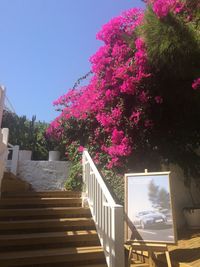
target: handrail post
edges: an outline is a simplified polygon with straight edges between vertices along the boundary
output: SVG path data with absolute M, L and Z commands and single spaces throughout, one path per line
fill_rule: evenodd
M 4 106 L 5 97 L 5 93 L 6 89 L 2 86 L 0 86 L 0 129 L 1 127 L 3 114 Z
M 87 202 L 86 187 L 86 169 L 85 162 L 86 160 L 84 152 L 82 155 L 82 177 L 83 181 L 82 196 L 82 207 L 86 207 L 87 206 Z
M 1 194 L 1 184 L 5 168 L 8 154 L 8 150 L 7 146 L 8 142 L 9 129 L 5 128 L 3 129 L 1 129 L 0 134 L 0 196 Z
M 0 130 L 0 196 L 1 194 L 1 183 L 3 176 L 5 168 L 5 164 L 7 159 L 7 149 L 8 133 L 8 129 L 4 129 Z M 0 86 L 0 129 L 1 129 L 3 113 L 4 108 L 5 94 L 5 88 L 2 86 Z
M 8 144 L 9 133 L 9 129 L 8 128 L 4 128 L 0 131 L 2 131 L 3 136 L 2 140 L 5 145 L 7 146 Z
M 5 146 L 5 149 L 3 154 L 2 159 L 4 162 L 4 168 L 5 168 L 8 156 L 8 146 L 7 148 L 9 135 L 9 130 L 8 128 L 4 128 L 1 130 L 2 136 L 2 141 Z
M 111 255 L 111 259 L 110 257 L 111 262 L 110 266 L 117 267 L 125 266 L 124 265 L 125 261 L 124 252 L 124 226 L 123 222 L 124 222 L 123 218 L 124 214 L 123 215 L 123 210 L 120 205 L 119 207 L 112 207 L 112 211 L 111 209 L 112 215 L 112 219 L 113 217 L 112 224 L 112 232 L 111 234 L 113 242 L 112 241 Z
M 82 175 L 83 181 L 83 185 L 85 185 L 85 177 L 86 173 L 85 166 L 85 153 L 83 153 L 82 156 L 82 173 L 83 171 Z
M 11 172 L 15 175 L 17 175 L 18 159 L 19 155 L 19 146 L 17 145 L 13 147 L 13 152 L 11 166 Z

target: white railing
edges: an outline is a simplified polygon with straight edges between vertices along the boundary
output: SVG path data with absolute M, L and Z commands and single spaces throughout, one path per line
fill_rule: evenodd
M 14 146 L 10 144 L 8 144 L 8 152 L 11 153 L 11 159 L 7 160 L 7 164 L 6 167 L 7 171 L 8 171 L 14 174 L 15 175 L 17 175 L 18 162 L 19 154 L 19 146 L 17 145 Z
M 97 231 L 102 247 L 103 247 L 108 267 L 124 267 L 124 227 L 123 210 L 123 206 L 116 204 L 107 187 L 105 183 L 92 160 L 87 150 L 83 151 L 83 157 L 82 161 L 83 165 L 83 180 L 85 188 L 85 192 L 92 215 L 95 222 Z
M 3 176 L 5 168 L 8 153 L 7 146 L 8 140 L 9 130 L 5 128 L 3 129 L 1 129 L 2 120 L 4 107 L 5 93 L 5 88 L 1 86 L 0 87 L 0 189 L 1 187 L 1 183 Z
M 4 172 L 7 159 L 8 151 L 7 147 L 8 139 L 9 130 L 6 128 L 0 130 L 0 187 L 1 185 L 1 181 L 3 177 Z
M 0 175 L 0 180 L 2 179 L 5 168 L 10 171 L 14 174 L 16 175 L 17 173 L 18 158 L 19 150 L 19 146 L 13 146 L 9 144 L 8 143 L 9 130 L 7 128 L 5 128 L 1 130 L 0 131 Z M 4 107 L 5 98 L 6 90 L 3 86 L 0 86 L 0 129 L 1 129 L 2 120 Z M 12 154 L 12 158 L 11 160 L 7 160 L 8 156 L 8 152 Z
M 4 107 L 5 95 L 6 90 L 5 89 L 3 86 L 0 86 L 0 129 L 1 127 L 1 126 L 3 114 Z

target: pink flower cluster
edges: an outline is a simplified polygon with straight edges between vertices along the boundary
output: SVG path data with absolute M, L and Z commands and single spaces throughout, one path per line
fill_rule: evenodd
M 108 23 L 102 27 L 101 31 L 97 34 L 97 38 L 103 41 L 104 45 L 92 56 L 90 60 L 92 65 L 93 76 L 87 86 L 74 90 L 69 90 L 65 95 L 54 101 L 54 105 L 58 106 L 61 110 L 61 114 L 50 126 L 47 133 L 59 137 L 68 133 L 68 129 L 72 130 L 73 126 L 69 123 L 73 119 L 80 123 L 84 122 L 90 134 L 89 141 L 89 146 L 96 147 L 95 160 L 100 161 L 99 153 L 107 154 L 108 159 L 107 166 L 109 168 L 120 165 L 123 158 L 131 154 L 134 137 L 123 130 L 125 128 L 130 129 L 130 133 L 139 123 L 143 123 L 143 126 L 150 127 L 146 123 L 143 117 L 145 109 L 145 105 L 150 99 L 148 92 L 142 84 L 144 80 L 150 77 L 148 69 L 147 53 L 145 43 L 142 38 L 135 38 L 132 44 L 126 40 L 133 36 L 135 30 L 142 22 L 144 15 L 142 10 L 138 9 L 132 9 L 113 19 Z M 68 140 L 73 137 L 65 136 Z M 73 130 L 78 132 L 78 129 Z
M 158 17 L 158 18 L 162 18 L 166 17 L 169 13 L 169 12 L 173 12 L 174 14 L 181 13 L 179 12 L 183 11 L 185 4 L 180 0 L 150 0 L 149 3 L 152 4 L 153 10 Z
M 200 89 L 200 78 L 199 78 L 195 80 L 194 80 L 192 84 L 192 88 L 195 90 Z
M 111 159 L 107 165 L 107 168 L 111 168 L 114 166 L 119 166 L 120 164 L 120 157 L 129 156 L 132 150 L 130 143 L 128 138 L 124 136 L 124 132 L 121 130 L 114 129 L 111 136 L 112 144 L 111 146 L 107 147 L 104 145 L 102 146 L 102 150 L 107 153 L 111 158 Z
M 157 107 L 162 104 L 164 100 L 157 90 L 154 90 L 154 77 L 149 66 L 145 35 L 141 34 L 143 32 L 136 29 L 141 26 L 144 20 L 144 11 L 140 9 L 130 9 L 104 25 L 97 35 L 97 39 L 101 40 L 103 44 L 98 50 L 90 59 L 93 75 L 89 82 L 86 86 L 70 90 L 64 95 L 59 98 L 53 103 L 61 113 L 51 124 L 47 131 L 47 135 L 65 142 L 70 146 L 75 141 L 78 153 L 81 153 L 86 146 L 93 154 L 93 158 L 97 164 L 102 163 L 106 164 L 107 168 L 112 168 L 115 166 L 121 166 L 134 150 L 137 146 L 138 136 L 142 136 L 154 127 L 154 122 L 151 117 L 150 107 Z M 151 5 L 153 11 L 161 21 L 162 24 L 168 21 L 163 19 L 170 13 L 175 15 L 184 12 L 184 16 L 190 15 L 193 7 L 190 1 L 178 0 L 146 0 L 146 4 Z M 193 80 L 192 87 L 195 90 L 200 89 L 200 78 Z
M 60 116 L 53 121 L 48 130 L 48 134 L 60 138 L 65 138 L 70 142 L 76 141 L 73 136 L 82 136 L 87 133 L 87 145 L 93 149 L 95 162 L 101 162 L 101 159 L 107 157 L 107 168 L 111 168 L 114 166 L 120 166 L 125 158 L 129 156 L 133 151 L 135 136 L 139 128 L 142 129 L 153 127 L 153 123 L 148 116 L 148 108 L 151 101 L 158 104 L 162 104 L 162 98 L 159 96 L 154 97 L 150 95 L 148 87 L 146 85 L 151 75 L 149 70 L 147 53 L 145 41 L 142 37 L 137 37 L 135 32 L 136 28 L 142 24 L 144 15 L 143 11 L 139 9 L 132 9 L 113 19 L 108 23 L 102 27 L 101 31 L 97 34 L 97 38 L 105 43 L 102 46 L 90 59 L 93 75 L 88 85 L 77 89 L 70 90 L 53 103 L 61 110 Z M 83 149 L 81 145 L 79 152 Z M 85 128 L 83 132 L 83 124 Z
M 144 15 L 143 10 L 134 8 L 129 10 L 122 13 L 122 15 L 114 18 L 109 22 L 103 26 L 101 30 L 97 35 L 97 39 L 102 41 L 106 44 L 112 45 L 113 43 L 117 43 L 122 41 L 122 38 L 124 34 L 131 35 L 134 31 L 142 22 Z

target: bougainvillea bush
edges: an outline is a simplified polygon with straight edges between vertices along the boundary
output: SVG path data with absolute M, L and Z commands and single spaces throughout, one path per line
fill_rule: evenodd
M 199 146 L 200 136 L 200 22 L 200 5 L 198 0 L 148 0 L 145 10 L 134 8 L 123 13 L 103 26 L 96 38 L 102 42 L 102 47 L 90 58 L 92 75 L 88 85 L 70 90 L 53 103 L 61 113 L 51 124 L 48 130 L 48 135 L 57 138 L 66 143 L 66 154 L 69 147 L 74 143 L 80 154 L 84 146 L 88 148 L 96 164 L 108 170 L 116 170 L 120 172 L 128 171 L 139 166 L 140 172 L 144 168 L 156 169 L 157 164 L 163 161 L 176 162 L 183 165 L 188 171 L 190 159 L 198 159 L 195 149 Z

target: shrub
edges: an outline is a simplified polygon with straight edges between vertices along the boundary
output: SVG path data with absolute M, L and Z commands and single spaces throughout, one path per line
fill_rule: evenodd
M 13 145 L 19 145 L 21 150 L 31 150 L 32 152 L 32 156 L 33 160 L 44 160 L 48 158 L 48 149 L 45 137 L 45 133 L 48 126 L 48 124 L 44 122 L 36 121 L 36 116 L 32 116 L 32 120 L 28 120 L 25 116 L 19 116 L 14 113 L 5 110 L 3 114 L 2 127 L 7 128 L 9 128 L 9 142 Z
M 78 163 L 74 163 L 70 169 L 70 171 L 68 179 L 66 180 L 65 187 L 67 190 L 74 191 L 81 191 L 82 189 L 83 182 L 82 181 L 82 166 L 80 162 L 76 162 Z

